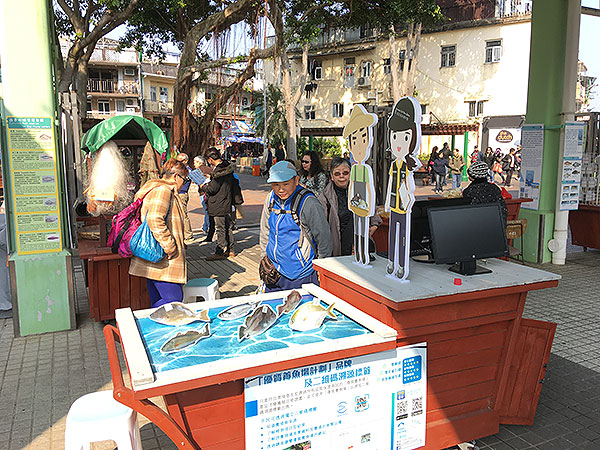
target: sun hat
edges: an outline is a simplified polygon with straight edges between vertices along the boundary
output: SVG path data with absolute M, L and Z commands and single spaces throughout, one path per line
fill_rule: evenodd
M 297 175 L 296 169 L 293 163 L 286 161 L 279 161 L 271 167 L 269 174 L 269 178 L 267 179 L 267 183 L 282 182 L 288 181 L 292 178 Z
M 346 139 L 351 134 L 359 129 L 364 128 L 371 126 L 377 122 L 377 118 L 374 114 L 368 113 L 362 105 L 356 105 L 352 110 L 349 120 L 343 130 L 343 138 Z
M 487 164 L 483 161 L 479 161 L 474 163 L 468 168 L 467 173 L 471 178 L 475 179 L 482 178 L 486 178 L 488 175 L 488 171 L 489 169 Z

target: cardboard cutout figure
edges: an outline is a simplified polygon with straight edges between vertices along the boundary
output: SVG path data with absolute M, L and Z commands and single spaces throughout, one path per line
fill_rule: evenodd
M 348 208 L 353 212 L 354 226 L 354 253 L 356 262 L 365 266 L 369 265 L 369 217 L 375 215 L 375 201 L 374 177 L 371 167 L 364 163 L 369 157 L 373 142 L 373 127 L 378 121 L 377 116 L 367 112 L 362 105 L 356 105 L 351 112 L 350 118 L 343 131 L 343 137 L 348 139 L 352 159 L 357 162 L 351 168 L 348 195 Z
M 387 123 L 390 135 L 390 149 L 393 159 L 389 172 L 389 179 L 385 205 L 385 210 L 390 212 L 388 244 L 388 260 L 387 273 L 401 280 L 406 280 L 409 273 L 410 234 L 410 217 L 412 206 L 415 200 L 414 193 L 415 188 L 413 172 L 422 165 L 417 157 L 421 142 L 421 106 L 414 97 L 403 97 L 395 105 Z

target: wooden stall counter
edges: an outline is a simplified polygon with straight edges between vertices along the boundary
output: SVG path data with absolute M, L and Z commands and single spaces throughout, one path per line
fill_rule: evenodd
M 78 239 L 79 258 L 83 261 L 89 295 L 89 303 L 90 317 L 97 321 L 103 321 L 115 318 L 115 309 L 130 307 L 134 310 L 149 308 L 150 302 L 145 279 L 129 275 L 129 266 L 130 258 L 124 258 L 111 252 L 110 248 L 101 246 L 100 241 L 96 240 Z
M 190 324 L 188 328 L 176 328 L 156 324 L 147 318 L 154 310 L 138 311 L 134 313 L 129 309 L 118 309 L 116 316 L 117 328 L 108 325 L 104 329 L 114 387 L 114 395 L 117 400 L 144 415 L 164 431 L 180 449 L 227 450 L 245 450 L 245 403 L 244 398 L 245 380 L 275 371 L 287 370 L 352 357 L 396 349 L 396 331 L 314 285 L 306 285 L 299 291 L 305 301 L 311 301 L 311 296 L 317 297 L 328 305 L 335 304 L 335 312 L 339 314 L 336 326 L 343 320 L 357 332 L 351 333 L 347 329 L 336 336 L 334 332 L 320 335 L 320 339 L 310 339 L 302 334 L 298 337 L 276 324 L 262 335 L 238 343 L 237 328 L 244 320 L 227 322 L 218 319 L 218 312 L 229 306 L 257 302 L 268 303 L 282 301 L 291 291 L 241 297 L 186 305 L 195 310 L 208 309 L 211 324 Z M 189 353 L 162 354 L 162 347 L 174 334 L 196 329 L 210 326 L 210 336 L 193 347 Z M 121 341 L 125 360 L 131 379 L 131 388 L 124 386 L 116 345 L 117 340 Z M 157 407 L 150 399 L 157 396 L 164 396 L 167 412 Z M 278 320 L 285 325 L 288 319 L 284 317 Z
M 522 318 L 527 291 L 557 286 L 560 276 L 540 270 L 495 259 L 489 260 L 484 264 L 493 273 L 473 276 L 459 276 L 449 271 L 448 266 L 411 262 L 408 284 L 386 277 L 386 259 L 378 257 L 369 268 L 363 268 L 354 263 L 354 256 L 314 260 L 314 265 L 320 276 L 320 286 L 396 330 L 398 347 L 427 341 L 428 349 L 428 380 L 426 449 L 436 450 L 497 433 L 501 424 L 532 424 L 550 351 L 556 324 Z M 456 285 L 455 278 L 460 278 L 462 284 Z

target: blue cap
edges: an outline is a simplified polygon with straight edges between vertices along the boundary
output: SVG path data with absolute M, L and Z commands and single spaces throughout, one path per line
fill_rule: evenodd
M 280 161 L 275 164 L 271 167 L 267 181 L 268 183 L 281 182 L 285 182 L 291 179 L 297 175 L 296 169 L 293 163 L 286 161 Z

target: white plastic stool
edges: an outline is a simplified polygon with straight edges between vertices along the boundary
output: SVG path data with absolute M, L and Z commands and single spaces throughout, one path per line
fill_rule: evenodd
M 71 406 L 66 419 L 65 440 L 65 450 L 89 450 L 91 442 L 114 440 L 120 450 L 142 450 L 141 441 L 137 419 L 137 413 L 132 409 L 116 401 L 113 397 L 113 391 L 101 391 L 85 395 L 76 400 Z
M 197 278 L 189 281 L 187 283 L 183 288 L 183 303 L 194 303 L 200 301 L 211 301 L 216 299 L 220 299 L 218 280 L 207 278 Z

